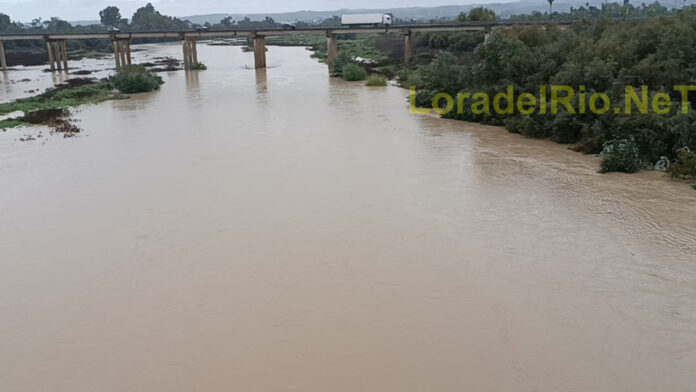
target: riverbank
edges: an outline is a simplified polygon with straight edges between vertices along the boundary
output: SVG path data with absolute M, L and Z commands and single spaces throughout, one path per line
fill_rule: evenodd
M 57 118 L 63 118 L 66 109 L 90 103 L 97 103 L 113 99 L 121 99 L 126 97 L 115 91 L 113 85 L 107 81 L 99 81 L 95 79 L 81 78 L 73 78 L 33 97 L 19 99 L 11 102 L 0 104 L 0 117 L 6 117 L 0 121 L 0 128 L 11 128 L 26 125 L 43 123 L 45 124 L 55 122 Z M 12 116 L 13 113 L 22 113 L 16 116 Z

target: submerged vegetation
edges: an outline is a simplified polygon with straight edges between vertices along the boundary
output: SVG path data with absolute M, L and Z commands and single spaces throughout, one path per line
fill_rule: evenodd
M 199 62 L 197 62 L 190 67 L 189 70 L 207 70 L 207 66 L 203 63 Z

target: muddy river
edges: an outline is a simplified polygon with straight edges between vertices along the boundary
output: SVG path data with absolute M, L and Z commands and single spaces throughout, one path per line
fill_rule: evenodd
M 328 78 L 326 67 L 312 59 L 304 48 L 269 47 L 267 71 L 252 70 L 253 55 L 234 47 L 198 45 L 198 57 L 209 69 L 198 73 L 164 72 L 161 91 L 79 108 L 74 114 L 83 133 L 67 140 L 40 127 L 0 131 L 0 391 L 550 391 L 693 391 L 696 387 L 696 190 L 652 171 L 633 175 L 596 173 L 598 160 L 546 141 L 527 139 L 497 128 L 408 114 L 407 91 L 396 87 L 372 88 Z M 52 85 L 54 79 L 37 66 L 6 72 L 0 80 L 0 99 L 6 101 Z M 135 61 L 162 56 L 182 57 L 178 45 L 141 46 Z M 111 58 L 70 63 L 76 69 L 113 67 Z M 42 138 L 22 143 L 20 137 L 42 133 Z

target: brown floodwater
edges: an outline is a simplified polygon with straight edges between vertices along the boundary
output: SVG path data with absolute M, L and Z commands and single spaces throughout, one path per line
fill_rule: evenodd
M 693 391 L 696 387 L 696 190 L 651 171 L 632 175 L 596 173 L 598 160 L 546 141 L 527 139 L 497 128 L 408 114 L 405 89 L 375 88 L 328 78 L 325 66 L 311 59 L 304 48 L 269 47 L 267 71 L 251 70 L 252 56 L 236 47 L 198 45 L 199 59 L 208 65 L 208 71 L 165 73 L 161 91 L 80 108 L 74 114 L 83 133 L 67 140 L 40 127 L 0 132 L 0 391 L 484 391 Z M 35 88 L 46 88 L 53 80 L 36 66 L 4 74 L 1 99 L 25 95 L 26 86 L 9 80 L 36 77 Z M 145 46 L 135 57 L 180 55 L 180 45 Z M 23 134 L 43 136 L 31 142 L 17 141 Z M 95 67 L 98 61 L 86 60 L 74 66 Z

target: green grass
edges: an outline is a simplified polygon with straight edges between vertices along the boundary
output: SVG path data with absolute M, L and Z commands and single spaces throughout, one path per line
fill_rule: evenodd
M 27 112 L 37 110 L 73 107 L 81 105 L 85 103 L 94 103 L 116 98 L 116 94 L 112 93 L 112 88 L 111 83 L 101 82 L 96 84 L 85 85 L 69 88 L 51 89 L 39 95 L 32 97 L 20 99 L 7 103 L 0 104 L 0 115 L 11 113 L 15 111 Z
M 122 68 L 108 81 L 95 82 L 91 79 L 69 79 L 68 84 L 60 85 L 36 96 L 16 100 L 11 102 L 0 104 L 0 116 L 19 111 L 23 113 L 22 117 L 5 119 L 0 121 L 0 128 L 10 128 L 28 124 L 28 114 L 33 112 L 57 109 L 64 109 L 90 103 L 96 103 L 108 100 L 126 98 L 119 93 L 114 91 L 114 87 L 123 93 L 135 93 L 156 90 L 163 83 L 161 78 L 148 71 L 142 66 L 127 66 Z
M 366 85 L 369 86 L 377 86 L 379 87 L 383 86 L 387 86 L 387 78 L 383 76 L 379 75 L 369 75 L 367 79 Z
M 7 128 L 12 128 L 26 125 L 29 124 L 25 121 L 21 119 L 6 119 L 4 120 L 0 120 L 0 129 Z

